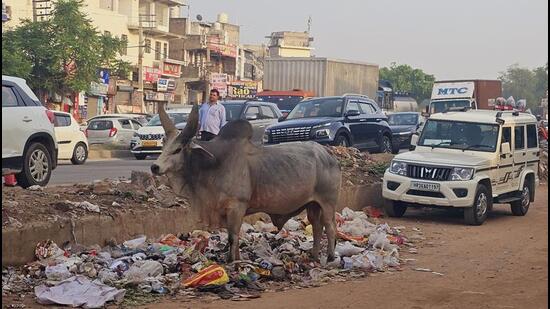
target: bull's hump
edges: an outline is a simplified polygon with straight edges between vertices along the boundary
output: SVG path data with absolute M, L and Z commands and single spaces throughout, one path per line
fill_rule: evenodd
M 237 120 L 235 121 L 229 122 L 221 129 L 219 134 L 219 138 L 228 140 L 229 139 L 238 139 L 251 140 L 253 133 L 252 125 L 248 121 L 244 120 Z

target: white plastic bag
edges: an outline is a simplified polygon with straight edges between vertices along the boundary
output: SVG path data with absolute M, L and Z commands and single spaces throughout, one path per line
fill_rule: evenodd
M 342 244 L 343 243 L 338 243 L 335 248 L 335 252 L 338 253 L 339 256 L 344 257 L 350 257 L 354 255 L 356 255 L 364 251 L 366 249 L 358 247 L 357 247 L 352 244 L 348 241 L 347 241 Z

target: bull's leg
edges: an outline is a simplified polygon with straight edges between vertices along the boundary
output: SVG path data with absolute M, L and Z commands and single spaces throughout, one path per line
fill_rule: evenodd
M 312 226 L 314 242 L 313 247 L 311 252 L 313 259 L 317 261 L 319 258 L 320 245 L 322 236 L 323 228 L 321 221 L 321 210 L 317 204 L 310 204 L 307 208 L 307 215 L 308 219 Z
M 327 254 L 327 261 L 333 261 L 335 257 L 336 231 L 335 213 L 327 210 L 323 209 L 321 216 L 321 220 L 325 228 L 325 232 L 327 236 L 328 241 Z M 334 209 L 333 207 L 329 209 Z
M 227 221 L 228 239 L 230 246 L 228 261 L 231 262 L 236 260 L 240 260 L 239 247 L 239 236 L 242 223 L 247 207 L 247 205 L 243 203 L 232 203 L 231 207 L 228 208 L 227 215 Z

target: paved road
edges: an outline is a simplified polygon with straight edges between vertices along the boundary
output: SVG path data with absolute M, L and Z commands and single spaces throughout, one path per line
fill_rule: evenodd
M 134 158 L 111 160 L 89 160 L 83 165 L 73 165 L 68 161 L 58 161 L 61 163 L 54 171 L 51 179 L 48 185 L 56 185 L 82 183 L 89 183 L 95 180 L 98 180 L 106 178 L 115 178 L 124 177 L 129 178 L 132 170 L 145 171 L 150 171 L 150 165 L 154 162 L 155 158 L 152 157 L 142 161 L 135 160 Z

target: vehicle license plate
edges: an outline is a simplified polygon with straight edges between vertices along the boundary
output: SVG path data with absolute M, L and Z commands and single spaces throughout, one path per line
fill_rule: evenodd
M 411 189 L 419 190 L 424 191 L 439 192 L 440 190 L 440 184 L 436 183 L 415 182 L 414 182 L 411 182 Z
M 156 147 L 157 145 L 157 141 L 143 141 L 142 144 L 143 147 Z

